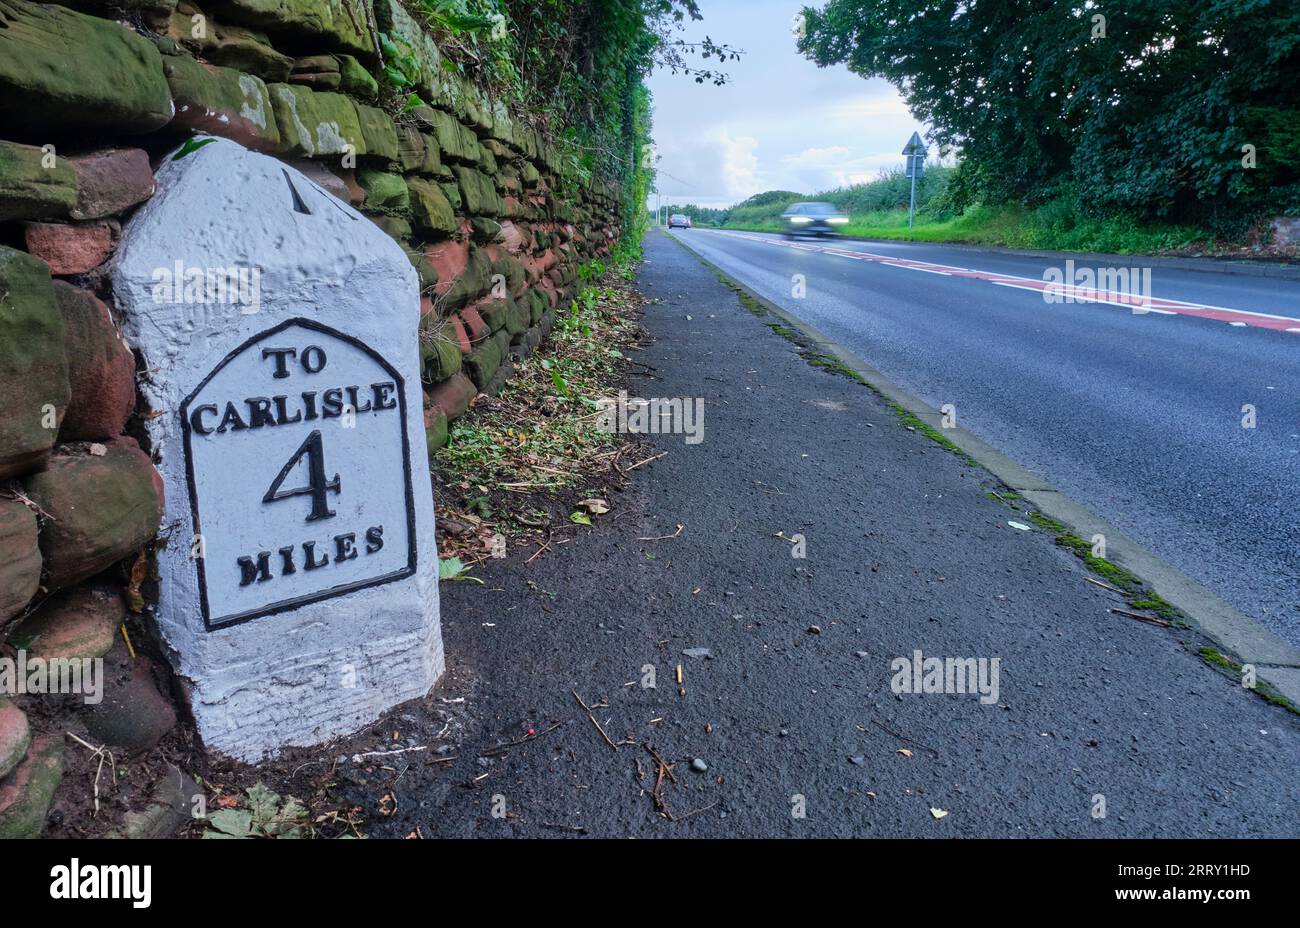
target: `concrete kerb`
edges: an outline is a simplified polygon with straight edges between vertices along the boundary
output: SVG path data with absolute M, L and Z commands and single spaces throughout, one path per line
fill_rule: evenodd
M 952 443 L 1045 515 L 1065 525 L 1085 539 L 1099 532 L 1106 536 L 1107 557 L 1137 575 L 1155 592 L 1183 612 L 1197 629 L 1242 663 L 1256 665 L 1257 675 L 1293 703 L 1300 706 L 1300 651 L 1211 591 L 1129 538 L 1126 534 L 963 428 L 942 428 L 942 414 L 892 382 L 884 375 L 811 325 L 732 278 L 679 237 L 664 232 L 727 283 L 799 333 L 809 346 L 844 364 L 872 388 L 948 438 Z

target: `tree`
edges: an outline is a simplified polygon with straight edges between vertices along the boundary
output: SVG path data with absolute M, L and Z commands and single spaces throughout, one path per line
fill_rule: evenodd
M 930 137 L 942 146 L 962 150 L 962 186 L 991 202 L 1019 201 L 1031 204 L 1062 195 L 1073 196 L 1084 209 L 1201 219 L 1300 206 L 1300 102 L 1295 77 L 1300 71 L 1300 5 L 1266 0 L 1204 0 L 1195 4 L 1162 0 L 1126 0 L 1122 9 L 1085 0 L 1001 0 L 995 3 L 952 0 L 829 0 L 822 9 L 806 8 L 801 51 L 822 66 L 842 63 L 864 77 L 883 77 L 898 87 L 914 114 L 934 127 Z M 1246 144 L 1255 145 L 1256 167 L 1243 165 Z

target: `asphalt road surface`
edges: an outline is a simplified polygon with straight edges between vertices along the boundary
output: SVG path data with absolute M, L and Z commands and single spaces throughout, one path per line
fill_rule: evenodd
M 1087 581 L 1083 564 L 1044 533 L 1008 524 L 1021 516 L 986 494 L 996 481 L 897 421 L 881 399 L 858 383 L 809 364 L 685 249 L 656 233 L 649 236 L 638 285 L 649 298 L 644 323 L 656 341 L 640 352 L 628 388 L 632 396 L 703 398 L 703 441 L 691 445 L 679 434 L 652 435 L 638 455 L 667 454 L 639 468 L 593 527 L 565 526 L 547 553 L 524 547 L 473 568 L 484 583 L 441 584 L 448 675 L 428 698 L 399 708 L 351 750 L 413 750 L 373 765 L 341 764 L 336 773 L 351 803 L 370 811 L 365 831 L 372 836 L 1098 836 L 1294 836 L 1300 832 L 1300 721 L 1201 661 L 1195 631 L 1155 627 L 1108 611 L 1126 601 Z M 999 661 L 997 694 L 896 692 L 894 661 L 922 656 Z M 806 557 L 794 558 L 793 536 L 803 535 Z M 656 756 L 673 767 L 661 780 Z
M 1098 294 L 1082 289 L 1059 292 L 1072 300 L 1048 304 L 1042 291 L 1046 268 L 1065 270 L 1061 260 L 929 245 L 822 239 L 786 240 L 780 235 L 696 229 L 675 232 L 728 274 L 833 338 L 908 391 L 937 408 L 952 403 L 963 425 L 1291 643 L 1300 643 L 1300 283 L 1270 278 L 1151 268 L 1151 312 L 1135 313 L 1129 306 L 1087 301 Z M 1114 258 L 1118 267 L 1141 266 L 1141 257 Z M 1243 427 L 1248 405 L 1254 407 L 1255 428 Z M 804 297 L 794 297 L 796 275 L 803 275 Z

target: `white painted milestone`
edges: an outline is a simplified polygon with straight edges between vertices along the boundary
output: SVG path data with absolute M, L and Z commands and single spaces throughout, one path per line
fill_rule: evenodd
M 143 393 L 155 414 L 145 425 L 164 485 L 166 508 L 157 554 L 160 582 L 157 622 L 207 747 L 247 761 L 273 755 L 285 746 L 317 743 L 361 727 L 398 702 L 424 695 L 443 671 L 432 497 L 423 425 L 418 343 L 418 278 L 400 247 L 370 221 L 283 162 L 220 139 L 164 161 L 157 174 L 157 192 L 125 228 L 114 272 L 114 294 L 129 339 L 144 357 Z

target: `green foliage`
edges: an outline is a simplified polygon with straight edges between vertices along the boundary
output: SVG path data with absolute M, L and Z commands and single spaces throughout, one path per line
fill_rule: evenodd
M 221 809 L 210 814 L 207 819 L 208 829 L 202 837 L 212 839 L 281 838 L 309 838 L 312 834 L 308 810 L 296 799 L 290 796 L 284 799 L 261 783 L 246 790 L 246 801 L 243 808 Z
M 457 34 L 474 32 L 492 28 L 497 21 L 495 10 L 472 8 L 471 3 L 466 0 L 420 0 L 419 7 L 429 21 Z M 473 4 L 473 7 L 481 7 L 481 4 Z
M 467 580 L 482 584 L 483 580 L 469 575 L 468 568 L 458 556 L 439 560 L 439 581 L 446 581 Z
M 382 74 L 385 82 L 390 89 L 399 92 L 405 92 L 418 85 L 422 76 L 422 65 L 410 45 L 399 37 L 391 37 L 384 33 L 379 33 L 379 40 L 384 59 L 384 68 Z
M 709 40 L 693 45 L 678 40 L 675 34 L 687 19 L 701 19 L 696 0 L 420 0 L 417 8 L 444 53 L 444 65 L 467 76 L 488 90 L 491 98 L 508 101 L 518 113 L 526 113 L 551 141 L 559 146 L 564 173 L 572 181 L 585 182 L 594 177 L 615 182 L 625 197 L 624 235 L 638 238 L 645 222 L 640 206 L 652 182 L 653 158 L 649 153 L 650 97 L 641 80 L 655 65 L 705 81 L 721 84 L 727 77 L 719 70 L 692 66 L 687 59 L 693 55 L 712 63 L 737 57 L 736 50 Z
M 997 245 L 1021 248 L 1125 254 L 1145 254 L 1190 249 L 1213 252 L 1213 235 L 1205 229 L 1190 225 L 1139 221 L 1128 216 L 1094 217 L 1080 216 L 1073 200 L 1057 199 L 1029 209 L 1016 205 L 974 206 L 957 216 L 950 215 L 935 201 L 919 209 L 914 227 L 909 230 L 907 208 L 850 214 L 850 223 L 842 227 L 843 235 L 870 238 Z M 780 232 L 784 225 L 774 216 L 753 222 L 728 221 L 727 227 Z
M 731 210 L 702 207 L 692 204 L 679 205 L 675 204 L 664 206 L 664 217 L 675 214 L 683 214 L 688 216 L 694 226 L 702 226 L 717 227 L 723 225 L 727 220 Z
M 217 140 L 216 138 L 188 138 L 173 156 L 172 160 L 177 160 Z
M 960 149 L 964 160 L 949 206 L 956 211 L 978 202 L 1032 206 L 1064 199 L 1085 215 L 1181 221 L 1228 231 L 1260 212 L 1282 212 L 1300 207 L 1300 112 L 1296 104 L 1295 75 L 1300 72 L 1300 5 L 1262 0 L 1208 0 L 1196 3 L 1130 0 L 1121 6 L 1021 0 L 969 4 L 956 0 L 828 0 L 821 9 L 805 9 L 806 32 L 799 49 L 820 65 L 843 63 L 863 77 L 884 77 L 900 89 L 914 115 L 933 126 L 932 139 L 945 149 Z M 1243 166 L 1244 145 L 1255 146 L 1256 168 Z

